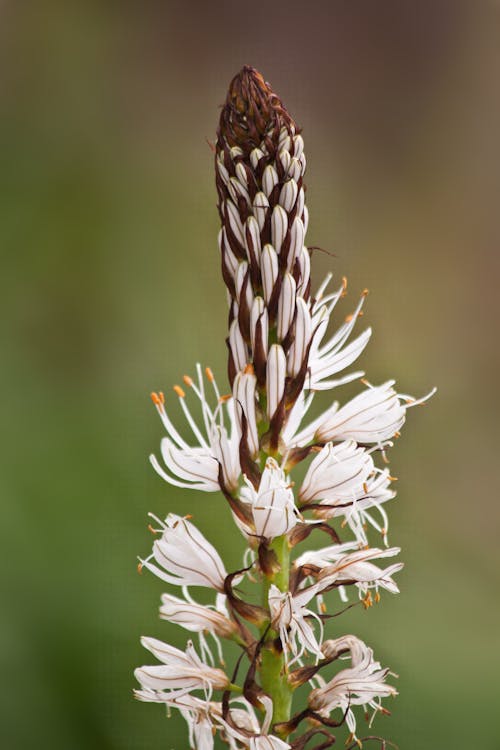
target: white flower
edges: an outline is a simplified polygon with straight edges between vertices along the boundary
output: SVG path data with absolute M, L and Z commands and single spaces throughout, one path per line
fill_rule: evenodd
M 353 439 L 334 446 L 330 443 L 326 444 L 312 461 L 307 472 L 299 493 L 299 499 L 306 504 L 321 500 L 333 504 L 355 498 L 356 494 L 363 491 L 363 487 L 374 470 L 373 460 L 367 451 L 357 446 Z
M 273 583 L 269 590 L 268 600 L 273 628 L 279 633 L 281 642 L 286 656 L 286 648 L 289 647 L 296 660 L 300 658 L 305 651 L 312 653 L 319 658 L 322 656 L 319 643 L 312 627 L 307 620 L 307 617 L 317 619 L 322 632 L 321 619 L 312 611 L 305 607 L 316 594 L 318 586 L 312 586 L 293 595 L 288 591 L 283 593 Z
M 268 457 L 257 492 L 247 480 L 247 486 L 242 488 L 241 497 L 251 505 L 256 535 L 267 539 L 271 539 L 285 534 L 293 528 L 297 521 L 298 512 L 295 506 L 293 492 L 283 472 L 274 459 Z
M 330 443 L 326 444 L 315 457 L 308 470 L 299 494 L 300 501 L 306 505 L 314 504 L 314 513 L 318 517 L 327 519 L 342 516 L 361 544 L 367 545 L 366 525 L 370 524 L 382 535 L 386 546 L 389 521 L 386 513 L 381 505 L 396 495 L 389 487 L 393 479 L 387 469 L 383 471 L 375 468 L 372 457 L 364 448 L 358 447 L 354 441 L 346 441 L 334 446 Z M 367 511 L 374 507 L 381 516 L 381 524 Z
M 384 542 L 388 547 L 387 535 L 389 526 L 389 519 L 382 504 L 395 497 L 396 493 L 389 487 L 393 480 L 387 469 L 383 470 L 376 469 L 374 475 L 367 480 L 351 499 L 333 501 L 324 499 L 314 510 L 315 517 L 326 519 L 342 516 L 355 535 L 357 540 L 362 546 L 366 546 L 368 542 L 366 530 L 368 524 L 372 526 L 382 535 Z M 382 523 L 378 522 L 368 510 L 373 508 L 380 514 Z
M 160 464 L 154 455 L 150 456 L 151 463 L 160 476 L 174 486 L 190 488 L 210 492 L 219 490 L 219 468 L 221 467 L 224 480 L 229 489 L 233 489 L 237 486 L 240 474 L 238 451 L 240 437 L 232 398 L 221 397 L 211 370 L 207 367 L 206 375 L 213 388 L 217 401 L 216 410 L 211 410 L 206 397 L 201 369 L 197 364 L 198 384 L 186 375 L 183 381 L 196 395 L 201 405 L 203 424 L 203 429 L 199 428 L 186 403 L 184 390 L 178 386 L 174 389 L 178 396 L 181 407 L 199 445 L 191 446 L 184 440 L 172 423 L 166 411 L 163 393 L 151 395 L 168 435 L 161 442 L 161 453 L 167 472 Z M 229 433 L 224 423 L 227 419 L 229 423 Z
M 323 293 L 331 278 L 329 274 L 317 293 L 312 309 L 313 314 L 312 325 L 315 333 L 309 356 L 309 375 L 306 385 L 312 390 L 326 390 L 350 381 L 362 375 L 362 372 L 355 372 L 336 380 L 331 380 L 332 376 L 343 370 L 355 361 L 365 348 L 371 336 L 371 328 L 367 329 L 350 344 L 345 345 L 351 333 L 360 314 L 367 292 L 364 292 L 354 313 L 349 316 L 328 341 L 321 343 L 328 328 L 330 315 L 338 300 L 345 295 L 346 283 L 345 278 L 341 287 L 335 292 L 323 297 Z
M 192 632 L 208 632 L 222 637 L 231 638 L 237 630 L 236 625 L 223 613 L 207 606 L 184 600 L 169 594 L 163 594 L 161 598 L 160 618 L 177 624 Z
M 190 521 L 174 514 L 169 514 L 162 526 L 162 537 L 154 542 L 152 557 L 157 564 L 151 563 L 149 558 L 140 562 L 144 566 L 166 582 L 182 586 L 204 586 L 223 591 L 224 581 L 227 575 L 224 565 L 217 551 Z
M 324 716 L 328 716 L 332 711 L 339 707 L 344 712 L 349 708 L 345 719 L 350 730 L 354 735 L 356 728 L 356 720 L 349 706 L 360 705 L 371 707 L 375 712 L 381 710 L 380 703 L 376 701 L 386 697 L 398 694 L 392 686 L 385 684 L 385 679 L 388 673 L 388 669 L 382 669 L 380 664 L 374 660 L 372 650 L 365 645 L 362 641 L 353 636 L 345 636 L 334 641 L 326 641 L 323 645 L 323 652 L 326 658 L 335 659 L 342 653 L 349 651 L 351 655 L 351 667 L 338 672 L 330 681 L 323 686 L 312 690 L 309 696 L 309 705 L 312 710 Z
M 391 576 L 403 568 L 403 563 L 395 563 L 385 569 L 379 568 L 368 560 L 391 557 L 400 553 L 400 548 L 391 548 L 383 550 L 376 548 L 363 549 L 345 554 L 346 545 L 334 545 L 315 551 L 309 551 L 300 556 L 294 563 L 298 567 L 305 565 L 314 565 L 321 569 L 318 579 L 321 591 L 334 584 L 339 585 L 350 583 L 355 583 L 362 594 L 366 593 L 369 588 L 383 588 L 392 593 L 398 593 L 399 589 Z
M 158 702 L 162 702 L 162 693 L 169 690 L 171 699 L 191 690 L 202 689 L 209 695 L 212 689 L 225 689 L 229 684 L 229 677 L 220 669 L 208 666 L 197 655 L 192 643 L 189 641 L 185 652 L 156 639 L 144 637 L 140 640 L 144 647 L 151 651 L 162 664 L 151 666 L 144 666 L 135 670 L 135 676 L 143 689 L 159 692 Z
M 391 380 L 380 386 L 371 386 L 340 408 L 335 402 L 326 412 L 297 434 L 292 442 L 297 445 L 305 445 L 313 439 L 317 442 L 339 441 L 352 439 L 359 443 L 373 443 L 380 444 L 396 435 L 405 421 L 406 405 L 401 404 L 400 397 L 392 387 L 395 382 Z

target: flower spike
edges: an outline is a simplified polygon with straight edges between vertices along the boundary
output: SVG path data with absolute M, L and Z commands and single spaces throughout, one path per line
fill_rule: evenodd
M 427 401 L 397 392 L 394 379 L 372 386 L 355 363 L 371 339 L 371 328 L 359 328 L 368 290 L 364 290 L 347 315 L 337 312 L 348 290 L 345 276 L 332 285 L 330 273 L 316 291 L 311 288 L 311 249 L 306 242 L 309 219 L 305 188 L 306 158 L 301 130 L 260 72 L 246 65 L 231 81 L 220 116 L 214 153 L 220 231 L 218 237 L 221 271 L 228 297 L 227 363 L 228 387 L 220 390 L 212 370 L 197 365 L 195 377 L 185 375 L 173 389 L 188 432 L 177 428 L 171 418 L 171 399 L 156 391 L 151 397 L 165 429 L 159 456 L 150 456 L 154 469 L 169 485 L 212 493 L 220 491 L 230 510 L 209 497 L 210 507 L 224 537 L 231 538 L 231 517 L 246 546 L 242 564 L 228 571 L 217 550 L 187 517 L 169 513 L 163 522 L 153 515 L 155 538 L 150 555 L 139 563 L 170 588 L 161 594 L 160 619 L 197 635 L 199 650 L 190 641 L 184 651 L 150 637 L 141 641 L 160 663 L 136 669 L 137 699 L 177 709 L 186 722 L 191 750 L 214 750 L 216 737 L 232 750 L 327 750 L 343 732 L 346 746 L 353 750 L 369 740 L 392 746 L 374 734 L 357 737 L 360 715 L 389 713 L 381 701 L 397 694 L 389 679 L 391 672 L 375 660 L 372 649 L 352 634 L 327 637 L 331 621 L 357 605 L 367 610 L 380 601 L 381 592 L 398 593 L 399 548 L 388 545 L 388 501 L 395 499 L 394 479 L 387 466 L 387 453 L 404 426 L 408 408 Z M 362 391 L 346 402 L 331 399 L 315 409 L 323 394 L 362 378 Z M 241 650 L 226 674 L 224 641 Z M 307 548 L 312 532 L 320 532 L 328 546 Z M 194 586 L 205 589 L 203 604 L 190 594 Z M 341 599 L 349 604 L 330 606 L 336 590 Z M 308 683 L 309 695 L 295 691 Z M 303 462 L 303 472 L 295 478 L 296 467 Z

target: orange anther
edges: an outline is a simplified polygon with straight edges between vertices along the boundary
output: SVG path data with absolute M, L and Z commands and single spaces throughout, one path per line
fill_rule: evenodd
M 366 495 L 367 493 L 368 495 L 368 486 L 366 482 L 364 483 L 363 484 L 363 489 Z
M 232 394 L 227 394 L 220 396 L 219 402 L 222 403 L 223 403 L 231 399 L 232 398 Z
M 164 401 L 163 393 L 159 392 L 161 393 L 152 392 L 150 395 L 153 402 L 155 406 L 160 407 L 163 405 Z
M 369 292 L 368 288 L 365 288 L 362 292 L 362 296 L 365 297 L 369 294 Z
M 183 378 L 183 382 L 189 387 L 191 387 L 193 385 L 193 381 L 191 377 L 187 375 L 184 375 Z
M 373 604 L 372 596 L 370 591 L 368 591 L 366 595 L 362 601 L 363 603 L 364 608 L 367 609 L 374 605 Z
M 210 367 L 206 367 L 205 369 L 205 373 L 207 378 L 210 382 L 213 382 L 215 378 L 214 377 L 213 373 Z
M 342 284 L 344 291 L 346 290 L 348 285 L 348 281 L 346 276 L 343 276 L 342 279 Z
M 252 364 L 250 363 L 246 365 L 244 370 L 244 374 L 254 374 L 254 369 Z
M 351 322 L 353 318 L 353 314 L 349 314 L 351 315 L 346 316 L 345 321 L 345 323 L 349 323 Z
M 394 433 L 394 438 L 398 439 L 399 437 L 400 439 L 401 433 L 398 431 Z
M 192 514 L 186 514 L 184 517 L 184 519 L 189 520 L 193 517 Z
M 381 599 L 380 593 L 377 591 L 375 594 L 375 595 L 374 599 L 376 603 L 379 603 Z
M 140 561 L 137 566 L 137 570 L 140 575 L 142 573 L 143 565 Z
M 177 385 L 174 385 L 173 388 L 174 392 L 181 398 L 183 398 L 185 397 L 185 393 L 181 387 Z
M 398 478 L 396 477 L 394 477 L 390 475 L 388 475 L 388 478 L 391 482 L 398 481 Z
M 151 524 L 148 524 L 148 527 L 147 527 L 150 532 L 155 535 L 157 532 L 158 534 L 157 530 L 155 530 Z
M 320 609 L 321 613 L 325 614 L 327 610 L 326 604 L 323 602 L 321 602 L 320 605 Z

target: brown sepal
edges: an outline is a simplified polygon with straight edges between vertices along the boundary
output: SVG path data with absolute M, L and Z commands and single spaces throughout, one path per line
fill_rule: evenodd
M 247 299 L 247 291 L 250 280 L 249 268 L 245 275 L 238 301 L 238 322 L 241 334 L 246 343 L 250 345 L 250 311 Z
M 258 385 L 262 388 L 265 387 L 266 381 L 266 366 L 267 362 L 266 351 L 264 344 L 261 317 L 259 317 L 256 324 L 255 337 L 255 345 L 253 355 L 253 363 Z
M 332 540 L 337 544 L 342 543 L 336 531 L 325 522 L 313 523 L 304 523 L 298 522 L 288 535 L 291 548 L 308 538 L 312 531 L 316 529 L 324 532 L 329 535 Z
M 237 498 L 235 498 L 226 486 L 224 479 L 223 471 L 221 463 L 219 461 L 218 476 L 218 480 L 221 491 L 228 502 L 234 514 L 244 523 L 250 526 L 253 524 L 252 516 L 248 507 Z
M 234 593 L 232 587 L 232 582 L 234 578 L 242 574 L 247 569 L 243 569 L 232 573 L 226 576 L 224 583 L 224 593 L 226 594 L 229 608 L 251 623 L 260 626 L 268 622 L 269 618 L 268 612 L 261 606 L 248 603 L 237 597 Z
M 280 569 L 280 565 L 275 551 L 268 546 L 264 539 L 259 543 L 258 552 L 258 557 L 260 569 L 266 577 L 273 577 Z

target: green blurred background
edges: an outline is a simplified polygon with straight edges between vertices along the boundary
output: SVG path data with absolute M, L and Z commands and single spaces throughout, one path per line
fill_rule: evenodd
M 0 5 L 0 211 L 3 428 L 1 530 L 2 565 L 0 747 L 9 750 L 185 750 L 187 742 L 183 721 L 165 719 L 161 707 L 134 703 L 132 669 L 149 659 L 138 643 L 142 633 L 182 642 L 186 635 L 156 618 L 162 583 L 136 573 L 136 556 L 150 550 L 146 513 L 190 512 L 211 541 L 220 540 L 227 566 L 238 565 L 242 546 L 221 496 L 178 491 L 165 485 L 148 466 L 147 455 L 157 449 L 163 431 L 149 400 L 151 389 L 168 390 L 197 360 L 210 365 L 224 384 L 226 301 L 219 273 L 212 155 L 205 139 L 212 139 L 229 80 L 245 62 L 260 68 L 303 127 L 308 159 L 309 243 L 332 251 L 313 258 L 316 283 L 329 270 L 349 277 L 350 294 L 341 314 L 349 312 L 365 285 L 371 289 L 364 320 L 374 326 L 374 336 L 362 363 L 373 383 L 394 375 L 403 391 L 420 395 L 436 384 L 440 392 L 426 408 L 413 411 L 392 458 L 392 471 L 400 478 L 398 499 L 391 508 L 392 543 L 403 545 L 402 593 L 365 612 L 356 609 L 335 624 L 370 641 L 380 659 L 400 674 L 392 718 L 379 718 L 374 728 L 407 750 L 499 750 L 498 672 L 500 656 L 497 458 L 499 207 L 500 57 L 499 8 L 496 2 L 273 2 L 273 4 L 3 0 Z

